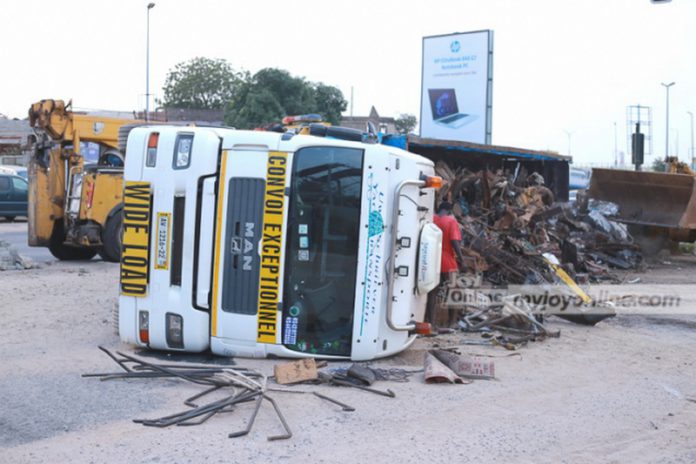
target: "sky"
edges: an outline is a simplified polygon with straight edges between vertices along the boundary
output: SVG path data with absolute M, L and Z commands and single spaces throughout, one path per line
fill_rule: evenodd
M 254 72 L 266 67 L 282 68 L 296 76 L 338 87 L 349 101 L 353 89 L 353 115 L 367 115 L 373 105 L 382 116 L 420 115 L 422 37 L 487 29 L 494 31 L 492 143 L 498 145 L 556 151 L 573 157 L 575 164 L 611 165 L 614 161 L 615 146 L 625 153 L 628 139 L 626 110 L 629 105 L 644 105 L 652 108 L 652 158 L 664 156 L 666 139 L 666 92 L 661 83 L 676 82 L 670 89 L 669 151 L 684 160 L 690 155 L 692 125 L 687 110 L 696 113 L 696 0 L 674 0 L 665 4 L 653 4 L 648 0 L 438 0 L 415 2 L 375 0 L 285 2 L 274 0 L 252 2 L 217 0 L 158 0 L 150 13 L 150 93 L 161 98 L 166 75 L 176 64 L 198 56 L 226 59 L 234 69 Z M 31 103 L 46 98 L 73 100 L 74 108 L 131 111 L 145 108 L 147 0 L 4 0 L 0 45 L 0 114 L 23 119 Z

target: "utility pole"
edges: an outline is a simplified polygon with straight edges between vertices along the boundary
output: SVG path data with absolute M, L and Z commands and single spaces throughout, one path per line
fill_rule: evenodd
M 146 96 L 145 115 L 145 120 L 148 121 L 149 117 L 149 100 L 150 96 L 149 91 L 149 60 L 150 54 L 149 39 L 150 11 L 156 4 L 152 2 L 147 5 L 147 25 L 146 48 L 146 91 L 145 98 Z
M 665 87 L 666 91 L 666 131 L 665 152 L 665 158 L 669 157 L 669 91 L 670 87 L 676 83 L 672 82 L 668 84 L 662 83 L 660 84 Z
M 687 111 L 687 113 L 690 117 L 690 121 L 691 125 L 690 127 L 691 131 L 691 144 L 690 151 L 691 157 L 692 169 L 696 170 L 696 152 L 694 146 L 694 123 L 693 112 L 689 111 Z
M 614 127 L 614 166 L 616 167 L 618 164 L 618 154 L 617 133 L 617 123 L 615 122 L 613 123 Z
M 351 86 L 350 106 L 350 116 L 352 119 L 353 115 L 354 95 L 354 88 L 355 87 Z
M 573 134 L 573 132 L 563 129 L 563 133 L 564 131 L 568 137 L 568 156 L 571 156 L 570 149 L 570 145 L 571 137 Z

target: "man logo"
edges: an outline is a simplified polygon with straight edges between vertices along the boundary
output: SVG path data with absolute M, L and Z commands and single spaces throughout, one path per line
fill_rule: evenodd
M 252 254 L 254 247 L 253 243 L 255 224 L 247 221 L 244 226 L 244 237 L 236 236 L 231 237 L 229 249 L 231 254 L 235 256 L 242 255 L 242 270 L 247 271 L 251 271 L 253 262 L 253 254 Z
M 243 264 L 242 269 L 245 271 L 251 271 L 252 267 L 253 257 L 249 255 L 245 255 L 241 258 L 243 259 Z
M 242 253 L 242 238 L 240 237 L 232 237 L 230 243 L 230 250 L 231 254 L 236 255 L 238 255 Z
M 461 47 L 461 45 L 459 41 L 457 40 L 453 40 L 450 46 L 452 53 L 457 53 L 460 51 Z

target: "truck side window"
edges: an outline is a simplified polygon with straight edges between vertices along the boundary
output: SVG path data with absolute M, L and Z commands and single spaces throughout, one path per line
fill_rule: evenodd
M 10 189 L 10 178 L 5 176 L 0 176 L 0 192 L 8 192 Z

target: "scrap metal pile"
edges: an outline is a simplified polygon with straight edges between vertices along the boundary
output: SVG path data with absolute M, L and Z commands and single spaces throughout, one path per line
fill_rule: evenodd
M 143 419 L 134 419 L 135 423 L 153 427 L 186 426 L 200 425 L 216 415 L 233 411 L 248 403 L 254 403 L 244 429 L 227 434 L 229 438 L 242 437 L 250 433 L 264 400 L 271 405 L 283 429 L 281 434 L 268 436 L 268 441 L 292 438 L 292 431 L 278 404 L 270 393 L 304 393 L 340 407 L 341 411 L 353 412 L 356 408 L 316 391 L 308 391 L 286 388 L 296 385 L 317 385 L 337 387 L 348 387 L 390 398 L 397 396 L 392 390 L 374 388 L 373 384 L 377 381 L 407 382 L 411 376 L 423 370 L 385 369 L 372 368 L 355 363 L 348 368 L 333 368 L 326 372 L 318 371 L 318 367 L 326 367 L 326 362 L 317 362 L 312 358 L 303 359 L 274 366 L 274 376 L 267 376 L 256 370 L 236 366 L 230 359 L 226 365 L 179 363 L 155 363 L 118 351 L 112 352 L 100 345 L 99 349 L 117 363 L 122 371 L 83 374 L 83 377 L 96 377 L 103 381 L 121 379 L 176 379 L 203 387 L 201 391 L 183 401 L 186 409 L 159 418 Z M 282 388 L 269 386 L 269 380 L 273 382 Z
M 481 334 L 480 340 L 465 338 L 462 344 L 493 345 L 514 349 L 528 342 L 559 336 L 561 332 L 545 327 L 544 315 L 553 314 L 576 323 L 592 325 L 615 314 L 612 304 L 595 302 L 580 286 L 594 282 L 621 282 L 614 269 L 634 269 L 641 265 L 642 255 L 625 226 L 609 219 L 618 213 L 618 207 L 612 203 L 588 201 L 584 195 L 579 195 L 575 203 L 559 203 L 538 173 L 528 173 L 520 165 L 514 172 L 485 170 L 475 171 L 438 162 L 435 172 L 443 178 L 443 187 L 440 191 L 438 201 L 447 200 L 453 204 L 453 212 L 461 229 L 464 260 L 458 281 L 476 283 L 464 285 L 467 296 L 460 305 L 452 306 L 452 285 L 441 287 L 438 299 L 451 309 L 458 308 L 458 327 L 467 332 Z
M 544 185 L 544 178 L 537 173 L 528 174 L 522 166 L 515 172 L 483 170 L 476 172 L 461 167 L 455 168 L 443 162 L 437 162 L 436 173 L 443 178 L 443 188 L 439 191 L 440 200 L 447 199 L 453 203 L 453 211 L 461 227 L 466 262 L 464 271 L 483 275 L 485 281 L 493 285 L 554 283 L 558 281 L 557 273 L 549 263 L 550 254 L 554 256 L 569 275 L 578 282 L 619 281 L 611 269 L 635 269 L 642 261 L 640 249 L 633 241 L 625 226 L 610 219 L 618 210 L 615 204 L 589 201 L 580 195 L 576 204 L 556 203 L 552 191 Z
M 241 403 L 255 402 L 254 409 L 245 429 L 227 435 L 231 438 L 247 435 L 250 431 L 263 400 L 267 400 L 272 406 L 284 430 L 280 435 L 269 436 L 268 440 L 288 439 L 293 436 L 288 424 L 274 399 L 268 395 L 265 376 L 254 370 L 239 367 L 184 364 L 155 364 L 121 352 L 113 353 L 103 347 L 98 347 L 122 368 L 123 372 L 88 374 L 83 374 L 83 377 L 97 377 L 102 380 L 131 379 L 177 378 L 206 388 L 202 391 L 184 401 L 187 409 L 167 416 L 151 419 L 135 419 L 134 422 L 153 427 L 184 426 L 199 425 L 217 414 L 233 411 Z M 218 399 L 200 405 L 195 402 L 214 393 L 218 393 Z

